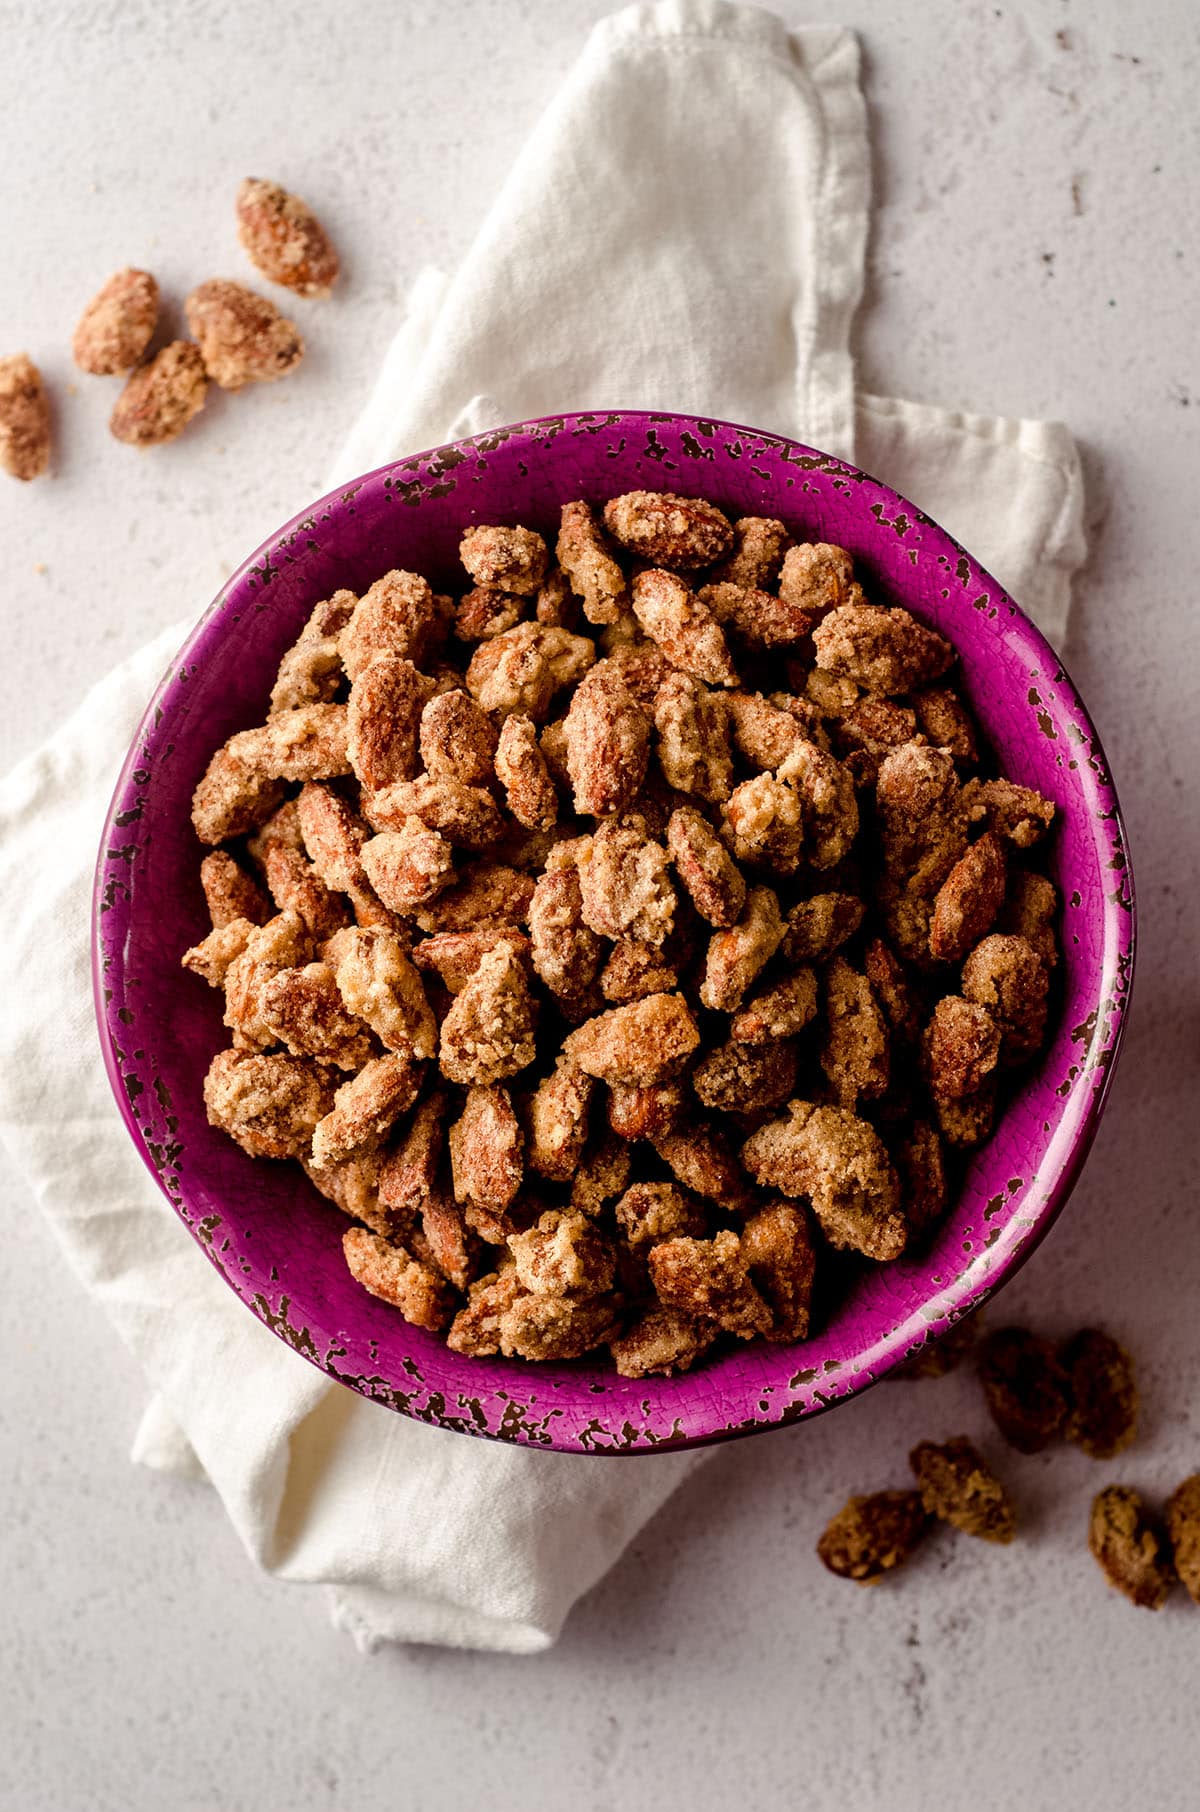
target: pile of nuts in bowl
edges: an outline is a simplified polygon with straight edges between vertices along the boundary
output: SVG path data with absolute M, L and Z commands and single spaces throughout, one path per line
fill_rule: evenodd
M 564 505 L 555 548 L 526 526 L 468 526 L 459 551 L 470 586 L 453 598 L 404 570 L 321 602 L 280 666 L 265 719 L 215 752 L 192 807 L 213 930 L 182 961 L 223 994 L 230 1045 L 215 1056 L 204 1087 L 209 1117 L 254 1157 L 300 1160 L 314 1185 L 353 1220 L 343 1239 L 349 1269 L 367 1289 L 462 1353 L 566 1361 L 605 1347 L 622 1375 L 672 1374 L 734 1341 L 805 1339 L 816 1271 L 828 1246 L 884 1263 L 926 1238 L 950 1205 L 961 1156 L 990 1135 L 1007 1080 L 1042 1047 L 1056 947 L 1057 890 L 1035 864 L 1055 806 L 994 772 L 951 675 L 954 647 L 906 611 L 871 602 L 841 547 L 798 542 L 773 518 L 730 518 L 701 498 L 640 492 Z

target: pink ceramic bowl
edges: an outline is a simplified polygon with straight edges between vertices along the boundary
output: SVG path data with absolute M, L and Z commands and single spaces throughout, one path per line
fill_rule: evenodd
M 268 541 L 230 580 L 188 640 L 150 703 L 119 779 L 100 851 L 94 904 L 95 995 L 101 1043 L 118 1104 L 140 1153 L 190 1234 L 249 1310 L 307 1361 L 379 1404 L 447 1429 L 575 1452 L 632 1453 L 675 1449 L 777 1426 L 823 1410 L 862 1390 L 987 1297 L 1026 1259 L 1065 1203 L 1096 1131 L 1125 1023 L 1134 957 L 1134 897 L 1117 800 L 1093 725 L 1053 651 L 1003 591 L 942 529 L 879 482 L 836 459 L 771 435 L 699 418 L 629 412 L 570 416 L 516 426 L 388 465 L 322 500 Z M 460 1357 L 364 1292 L 349 1276 L 340 1251 L 344 1219 L 290 1166 L 254 1163 L 205 1122 L 201 1079 L 223 1039 L 219 998 L 180 972 L 179 953 L 208 929 L 188 802 L 213 749 L 232 732 L 260 720 L 276 665 L 316 602 L 343 586 L 359 591 L 391 566 L 416 569 L 447 588 L 462 582 L 455 555 L 464 523 L 522 521 L 554 536 L 561 502 L 581 496 L 597 500 L 636 487 L 706 495 L 732 513 L 780 516 L 797 535 L 849 548 L 870 596 L 905 606 L 952 639 L 961 656 L 963 688 L 1007 775 L 1052 797 L 1062 810 L 1050 857 L 1064 903 L 1062 979 L 1055 1035 L 968 1171 L 961 1196 L 929 1250 L 859 1275 L 808 1343 L 740 1348 L 679 1378 L 625 1381 L 602 1364 L 539 1365 Z

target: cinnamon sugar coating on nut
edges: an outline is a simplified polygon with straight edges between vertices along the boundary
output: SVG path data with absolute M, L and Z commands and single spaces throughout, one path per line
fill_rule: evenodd
M 895 1490 L 851 1497 L 827 1525 L 817 1543 L 818 1557 L 830 1572 L 867 1586 L 906 1561 L 932 1524 L 919 1492 Z
M 260 728 L 239 732 L 225 745 L 228 754 L 269 778 L 292 782 L 330 779 L 351 773 L 348 745 L 349 726 L 346 706 L 334 703 L 319 703 L 274 713 Z
M 808 1336 L 816 1262 L 814 1245 L 804 1211 L 789 1202 L 777 1202 L 751 1215 L 744 1225 L 740 1237 L 741 1253 L 751 1280 L 770 1308 L 773 1322 L 765 1334 L 768 1340 L 786 1342 L 802 1340 Z
M 685 1371 L 712 1345 L 719 1331 L 714 1323 L 660 1305 L 646 1312 L 625 1334 L 610 1343 L 610 1351 L 619 1375 L 634 1379 L 657 1375 L 672 1376 Z
M 531 941 L 514 926 L 490 922 L 473 930 L 436 933 L 415 943 L 411 953 L 414 966 L 425 972 L 436 972 L 451 994 L 458 994 L 477 970 L 484 956 L 502 942 L 507 943 L 522 959 L 531 953 Z
M 1023 850 L 1033 847 L 1043 838 L 1053 821 L 1056 807 L 1032 789 L 1020 786 L 1006 779 L 976 780 L 968 782 L 963 794 L 965 808 L 972 823 L 984 822 L 989 830 Z
M 304 357 L 304 340 L 298 328 L 269 300 L 239 284 L 214 278 L 196 287 L 187 298 L 184 308 L 188 326 L 199 347 L 208 377 L 222 389 L 236 391 L 249 383 L 274 381 L 294 370 Z
M 740 1006 L 748 989 L 778 949 L 785 932 L 776 894 L 770 888 L 758 887 L 749 892 L 742 915 L 732 927 L 717 932 L 710 941 L 705 963 L 705 977 L 700 989 L 700 1002 L 712 1010 L 733 1012 Z
M 71 353 L 78 368 L 92 375 L 112 375 L 129 371 L 138 364 L 153 335 L 158 318 L 159 292 L 157 283 L 151 273 L 128 266 L 115 273 L 87 303 L 74 332 Z
M 1000 1032 L 987 1010 L 958 996 L 948 996 L 938 1001 L 924 1034 L 923 1053 L 928 1084 L 935 1103 L 942 1104 L 961 1101 L 976 1094 L 995 1069 L 1000 1053 Z
M 118 441 L 141 448 L 165 444 L 175 440 L 204 406 L 208 379 L 200 350 L 193 342 L 177 340 L 162 349 L 150 362 L 134 370 L 115 404 L 110 419 L 110 432 Z
M 493 588 L 477 586 L 465 593 L 456 607 L 454 633 L 456 639 L 465 642 L 475 642 L 496 636 L 510 629 L 525 616 L 530 600 Z
M 1036 1453 L 1061 1435 L 1069 1412 L 1066 1375 L 1052 1344 L 1021 1327 L 1011 1327 L 992 1331 L 981 1344 L 978 1361 L 979 1375 L 989 1410 L 1003 1437 L 1021 1453 Z
M 412 1106 L 420 1089 L 422 1069 L 411 1054 L 397 1053 L 374 1058 L 336 1090 L 332 1109 L 320 1121 L 313 1134 L 312 1161 L 319 1169 L 377 1147 L 399 1117 Z
M 426 996 L 422 979 L 396 935 L 383 927 L 355 927 L 339 931 L 324 945 L 323 956 L 333 973 L 346 1009 L 373 1031 L 387 1049 L 428 1060 L 434 1056 L 437 1043 L 437 1026 Z
M 520 596 L 532 596 L 537 592 L 545 576 L 548 554 L 544 538 L 527 528 L 480 525 L 467 530 L 462 537 L 459 552 L 462 563 L 477 586 L 499 590 Z
M 309 298 L 327 298 L 339 273 L 339 260 L 327 233 L 307 203 L 278 184 L 258 178 L 246 178 L 238 188 L 236 205 L 239 239 L 257 269 L 270 280 Z
M 668 960 L 661 946 L 633 938 L 621 938 L 614 946 L 599 976 L 600 991 L 606 1001 L 617 1004 L 640 999 L 652 994 L 670 992 L 679 986 L 679 972 Z
M 927 1120 L 914 1120 L 893 1150 L 894 1161 L 900 1181 L 902 1207 L 912 1237 L 919 1238 L 941 1219 L 950 1203 L 949 1184 L 943 1147 L 938 1133 Z
M 499 1349 L 505 1356 L 547 1361 L 566 1361 L 577 1359 L 613 1338 L 620 1326 L 620 1300 L 612 1293 L 588 1297 L 566 1297 L 523 1291 L 518 1288 L 499 1318 Z
M 783 781 L 768 773 L 760 773 L 736 786 L 722 808 L 727 840 L 733 853 L 740 863 L 767 869 L 778 875 L 790 875 L 799 867 L 804 847 L 804 828 L 800 796 Z
M 621 1194 L 628 1181 L 632 1160 L 628 1146 L 612 1132 L 602 1132 L 590 1145 L 572 1181 L 570 1198 L 572 1207 L 594 1218 L 602 1214 L 606 1206 Z
M 235 918 L 215 927 L 199 944 L 188 949 L 181 958 L 181 966 L 205 980 L 210 987 L 223 987 L 229 970 L 239 957 L 243 955 L 250 937 L 255 928 L 254 922 L 244 918 Z
M 1047 1015 L 1048 974 L 1034 948 L 1020 937 L 992 934 L 976 946 L 963 965 L 962 992 L 967 999 L 987 1009 L 998 1026 L 1002 1036 L 1001 1058 L 1006 1063 L 1020 1062 L 1039 1049 L 1044 1039 Z
M 997 931 L 1021 937 L 1031 945 L 1048 971 L 1058 962 L 1057 926 L 1060 908 L 1058 892 L 1053 882 L 1043 875 L 1023 869 L 1010 870 L 1005 901 L 996 923 Z
M 1116 1340 L 1101 1330 L 1086 1327 L 1077 1333 L 1062 1347 L 1059 1357 L 1066 1374 L 1070 1407 L 1064 1431 L 1066 1438 L 1094 1459 L 1111 1459 L 1131 1443 L 1137 1431 L 1138 1397 L 1131 1356 Z
M 429 1196 L 420 1212 L 420 1229 L 428 1262 L 459 1291 L 466 1291 L 483 1263 L 484 1245 L 470 1227 L 463 1211 L 443 1190 L 436 1190 Z
M 453 851 L 448 841 L 413 816 L 399 830 L 382 832 L 363 843 L 361 853 L 363 865 L 372 887 L 386 907 L 401 915 L 412 913 L 444 893 L 454 877 Z
M 731 551 L 735 537 L 728 519 L 717 507 L 700 498 L 685 498 L 672 493 L 636 491 L 612 499 L 603 507 L 605 529 L 638 558 L 654 565 L 684 571 L 711 565 Z
M 645 822 L 639 815 L 602 823 L 592 838 L 584 840 L 577 857 L 583 920 L 598 935 L 616 940 L 627 935 L 660 946 L 674 929 L 677 900 L 669 877 L 666 853 L 661 845 L 646 835 Z
M 711 1110 L 737 1115 L 777 1108 L 794 1093 L 797 1077 L 797 1063 L 794 1046 L 788 1042 L 775 1040 L 754 1044 L 739 1043 L 732 1039 L 710 1050 L 695 1068 L 692 1079 L 695 1092 L 700 1101 Z
M 742 1148 L 742 1161 L 755 1180 L 794 1199 L 808 1197 L 826 1238 L 836 1246 L 851 1248 L 880 1261 L 900 1256 L 908 1233 L 899 1205 L 899 1184 L 885 1148 L 871 1126 L 846 1110 L 793 1101 L 785 1118 L 773 1122 L 751 1135 Z
M 451 1082 L 489 1086 L 515 1075 L 535 1059 L 535 1005 L 531 997 L 524 965 L 509 943 L 501 943 L 483 957 L 476 971 L 455 999 L 441 1027 L 439 1067 Z
M 408 1221 L 425 1206 L 434 1191 L 445 1150 L 450 1103 L 448 1093 L 440 1088 L 432 1091 L 415 1109 L 399 1141 L 382 1155 L 379 1173 L 379 1197 L 382 1204 L 402 1221 Z
M 668 786 L 717 805 L 728 798 L 732 783 L 732 763 L 728 742 L 728 715 L 723 696 L 685 673 L 673 672 L 659 689 L 654 710 L 658 762 Z
M 626 590 L 624 571 L 611 553 L 589 505 L 582 500 L 563 504 L 556 550 L 557 558 L 575 593 L 582 599 L 584 614 L 590 623 L 601 625 L 616 622 Z
M 821 960 L 831 955 L 859 930 L 864 916 L 864 904 L 857 896 L 839 892 L 829 892 L 812 896 L 797 903 L 788 914 L 783 953 L 790 962 Z
M 744 879 L 714 830 L 698 812 L 689 807 L 680 807 L 672 813 L 667 826 L 667 839 L 670 855 L 680 881 L 700 916 L 716 928 L 728 928 L 737 922 L 745 906 L 746 888 Z
M 399 780 L 364 799 L 364 810 L 369 820 L 378 830 L 403 828 L 415 817 L 455 847 L 481 853 L 497 841 L 503 829 L 503 820 L 494 799 L 485 789 L 467 786 L 452 778 L 422 774 L 411 780 Z
M 732 1018 L 730 1026 L 731 1037 L 744 1044 L 761 1045 L 770 1041 L 795 1038 L 817 1015 L 817 983 L 814 971 L 806 966 L 801 966 L 750 998 Z
M 579 1168 L 588 1137 L 589 1109 L 596 1085 L 593 1079 L 567 1059 L 560 1056 L 552 1073 L 541 1081 L 530 1098 L 528 1108 L 528 1161 L 531 1169 L 552 1182 L 569 1183 Z
M 467 866 L 463 871 L 461 880 L 415 910 L 413 916 L 421 930 L 428 933 L 471 930 L 497 923 L 516 925 L 525 920 L 529 912 L 535 884 L 531 877 L 503 863 L 481 860 Z
M 1166 1525 L 1173 1552 L 1174 1566 L 1180 1580 L 1194 1602 L 1200 1604 L 1200 1472 L 1187 1477 L 1176 1489 L 1166 1505 Z
M 436 778 L 453 778 L 471 787 L 485 785 L 493 775 L 498 734 L 486 714 L 466 692 L 456 688 L 431 698 L 422 711 L 419 730 L 420 755 L 428 772 Z
M 725 1229 L 708 1241 L 681 1236 L 653 1244 L 649 1253 L 650 1272 L 660 1303 L 694 1316 L 715 1321 L 725 1332 L 746 1340 L 769 1331 L 772 1319 L 770 1307 L 754 1287 L 736 1234 Z
M 340 634 L 350 619 L 358 601 L 352 592 L 342 590 L 317 605 L 296 642 L 283 656 L 271 694 L 270 713 L 315 703 L 334 702 L 344 677 L 339 644 Z
M 575 690 L 564 724 L 565 757 L 576 813 L 605 818 L 629 809 L 645 780 L 649 751 L 650 721 L 607 661 L 586 675 Z
M 417 574 L 395 568 L 377 579 L 358 601 L 351 616 L 339 634 L 339 651 L 346 673 L 352 684 L 380 656 L 402 658 L 420 664 L 438 619 L 437 601 L 427 581 Z
M 945 673 L 955 658 L 951 644 L 901 608 L 884 609 L 849 603 L 832 611 L 813 631 L 818 667 L 836 677 L 850 678 L 870 692 L 885 695 L 905 693 L 928 684 Z
M 508 809 L 517 822 L 530 829 L 548 829 L 555 823 L 558 813 L 558 797 L 539 746 L 536 728 L 529 718 L 513 714 L 505 719 L 499 737 L 495 764 L 497 777 L 505 789 Z
M 1006 878 L 1006 863 L 1003 843 L 990 831 L 972 845 L 954 866 L 935 897 L 930 928 L 930 952 L 939 961 L 960 962 L 992 927 L 1004 901 Z
M 455 1201 L 464 1207 L 467 1219 L 485 1239 L 503 1238 L 502 1218 L 519 1191 L 524 1173 L 523 1138 L 507 1088 L 473 1086 L 467 1090 L 463 1112 L 450 1126 L 448 1138 Z
M 340 793 L 324 783 L 310 782 L 304 785 L 296 801 L 298 819 L 305 850 L 313 867 L 327 888 L 347 892 L 367 886 L 368 881 L 361 857 L 362 846 L 370 836 L 369 828 Z
M 1093 1501 L 1089 1520 L 1088 1547 L 1110 1585 L 1137 1607 L 1158 1610 L 1164 1606 L 1173 1582 L 1167 1543 L 1147 1513 L 1140 1494 L 1128 1487 L 1113 1483 L 1101 1491 Z
M 840 1107 L 853 1108 L 859 1100 L 875 1100 L 887 1090 L 890 1073 L 890 1043 L 887 1023 L 866 977 L 839 955 L 832 959 L 825 973 L 825 1003 L 826 1027 L 820 1053 L 820 1063 Z
M 301 1159 L 305 1174 L 319 1192 L 352 1219 L 363 1222 L 373 1232 L 388 1240 L 393 1235 L 393 1217 L 379 1201 L 378 1182 L 382 1160 L 377 1152 L 371 1152 L 319 1171 L 313 1166 L 310 1159 Z
M 480 645 L 473 655 L 466 673 L 467 690 L 484 710 L 498 716 L 520 711 L 540 724 L 547 717 L 553 697 L 565 686 L 576 683 L 594 663 L 595 653 L 592 641 L 559 628 L 525 621 Z
M 351 1274 L 371 1294 L 399 1309 L 405 1320 L 413 1325 L 437 1332 L 447 1326 L 453 1314 L 454 1296 L 447 1282 L 405 1250 L 362 1228 L 350 1228 L 343 1236 L 343 1249 Z
M 739 684 L 722 629 L 713 614 L 677 574 L 651 568 L 636 575 L 632 587 L 633 610 L 645 634 L 658 645 L 671 664 L 712 686 L 732 687 Z
M 614 1214 L 618 1226 L 632 1247 L 647 1247 L 662 1240 L 680 1236 L 699 1237 L 706 1231 L 707 1217 L 702 1204 L 671 1182 L 641 1182 L 627 1189 L 615 1204 Z
M 809 741 L 800 741 L 780 766 L 778 778 L 794 789 L 801 800 L 803 812 L 805 858 L 814 869 L 823 870 L 837 866 L 849 852 L 859 831 L 859 812 L 851 775 L 830 755 Z
M 564 1053 L 586 1073 L 604 1082 L 644 1086 L 671 1078 L 699 1045 L 699 1031 L 684 998 L 678 994 L 659 994 L 601 1013 L 568 1035 L 563 1044 Z
M 314 1130 L 331 1105 L 332 1091 L 324 1071 L 309 1061 L 277 1053 L 253 1054 L 227 1049 L 214 1056 L 205 1080 L 204 1095 L 208 1122 L 226 1132 L 249 1156 L 280 1159 L 306 1156 Z
M 1016 1533 L 1016 1515 L 1005 1488 L 967 1437 L 956 1437 L 939 1444 L 926 1441 L 917 1444 L 910 1453 L 910 1461 L 925 1509 L 932 1515 L 953 1525 L 964 1533 L 999 1544 L 1010 1544 Z
M 688 1104 L 684 1084 L 676 1080 L 648 1085 L 634 1085 L 616 1084 L 611 1087 L 608 1103 L 609 1126 L 621 1138 L 628 1141 L 642 1139 L 654 1141 L 669 1134 L 675 1130 Z
M 297 913 L 283 912 L 247 934 L 243 952 L 228 965 L 224 979 L 226 998 L 224 1022 L 234 1033 L 234 1044 L 240 1048 L 266 1048 L 276 1042 L 276 1035 L 261 1017 L 262 991 L 267 982 L 279 971 L 306 963 L 313 953 L 311 932 Z
M 760 694 L 736 690 L 724 695 L 736 750 L 748 764 L 762 771 L 776 771 L 806 736 L 805 727 L 796 716 L 774 704 Z
M 280 970 L 263 984 L 258 1012 L 262 1022 L 292 1055 L 312 1057 L 341 1070 L 356 1071 L 369 1061 L 376 1048 L 365 1027 L 346 1011 L 333 974 L 323 963 L 316 962 L 300 967 Z
M 521 1292 L 515 1269 L 507 1257 L 500 1269 L 474 1280 L 469 1286 L 467 1304 L 457 1313 L 447 1336 L 447 1345 L 451 1351 L 479 1357 L 492 1356 L 500 1351 L 501 1317 Z
M 205 856 L 200 867 L 200 877 L 213 928 L 219 928 L 241 918 L 261 926 L 272 916 L 272 906 L 257 883 L 226 851 L 216 850 Z
M 726 582 L 749 588 L 763 588 L 775 585 L 791 538 L 784 524 L 777 519 L 747 516 L 736 520 L 733 526 L 733 547 L 729 554 L 712 569 L 710 577 L 713 582 Z
M 683 1187 L 716 1204 L 724 1211 L 741 1215 L 751 1213 L 755 1199 L 729 1142 L 724 1133 L 697 1115 L 684 1112 L 669 1132 L 653 1136 L 650 1141 L 656 1153 Z
M 376 658 L 352 683 L 347 711 L 348 753 L 352 769 L 364 788 L 373 793 L 413 777 L 417 770 L 418 733 L 424 707 L 429 697 L 430 683 L 406 657 L 387 655 Z
M 269 847 L 264 864 L 265 879 L 273 900 L 280 911 L 294 912 L 305 924 L 316 943 L 320 943 L 349 922 L 350 915 L 345 898 L 326 887 L 313 866 L 301 852 L 280 844 Z
M 529 909 L 531 959 L 535 973 L 552 994 L 568 999 L 584 997 L 595 979 L 603 956 L 601 937 L 584 922 L 581 886 L 576 868 L 548 869 L 534 884 Z
M 978 759 L 978 746 L 974 723 L 966 706 L 953 687 L 936 686 L 917 691 L 911 698 L 921 731 L 932 746 L 948 749 L 959 766 L 973 766 Z
M 611 1289 L 614 1276 L 614 1260 L 611 1242 L 597 1231 L 591 1220 L 583 1214 L 550 1210 L 543 1214 L 535 1226 L 507 1239 L 521 1286 L 536 1295 L 594 1297 Z
M 782 601 L 794 611 L 800 635 L 810 633 L 834 608 L 850 604 L 858 592 L 853 580 L 853 563 L 846 550 L 834 544 L 820 543 L 803 543 L 788 549 L 779 576 L 778 591 Z

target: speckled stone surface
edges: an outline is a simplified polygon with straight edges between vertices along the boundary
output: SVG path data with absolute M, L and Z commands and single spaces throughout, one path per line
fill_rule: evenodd
M 1116 793 L 1095 728 L 1056 655 L 994 579 L 919 509 L 855 467 L 795 442 L 716 420 L 610 410 L 516 424 L 394 463 L 328 493 L 246 559 L 171 664 L 134 737 L 100 838 L 94 893 L 94 982 L 104 1055 L 116 1102 L 149 1170 L 203 1251 L 247 1308 L 303 1358 L 379 1404 L 455 1432 L 596 1455 L 645 1454 L 758 1432 L 839 1406 L 987 1297 L 1033 1250 L 1065 1202 L 1097 1129 L 1128 1013 L 1134 962 L 1134 888 Z M 1019 1078 L 990 1140 L 971 1158 L 954 1206 L 929 1247 L 860 1273 L 801 1347 L 753 1342 L 670 1379 L 623 1380 L 602 1360 L 555 1366 L 461 1356 L 366 1294 L 349 1275 L 340 1250 L 344 1218 L 291 1168 L 260 1167 L 208 1125 L 202 1102 L 205 1071 L 227 1040 L 214 994 L 180 973 L 178 953 L 206 933 L 189 802 L 216 746 L 260 718 L 278 665 L 320 600 L 346 587 L 357 593 L 390 567 L 421 572 L 441 591 L 455 586 L 463 523 L 519 520 L 553 540 L 562 503 L 666 486 L 711 498 L 730 514 L 779 517 L 798 540 L 831 541 L 853 555 L 855 572 L 874 601 L 908 608 L 955 645 L 960 685 L 1006 776 L 1053 799 L 1060 810 L 1048 857 L 1063 908 L 1053 1030 L 1037 1063 Z
M 1129 1340 L 1139 1356 L 1144 1430 L 1128 1455 L 1101 1466 L 1070 1450 L 1021 1459 L 991 1440 L 972 1378 L 879 1388 L 828 1417 L 717 1453 L 574 1614 L 554 1652 L 522 1661 L 416 1650 L 358 1660 L 316 1596 L 256 1577 L 213 1494 L 129 1467 L 143 1383 L 59 1258 L 18 1181 L 3 1171 L 7 1260 L 0 1281 L 5 1387 L 0 1399 L 0 1587 L 4 1595 L 0 1801 L 6 1812 L 311 1809 L 556 1812 L 565 1799 L 588 1812 L 795 1802 L 820 1812 L 920 1812 L 954 1791 L 980 1811 L 1191 1806 L 1197 1613 L 1178 1598 L 1157 1618 L 1109 1596 L 1084 1547 L 1087 1500 L 1100 1484 L 1124 1478 L 1157 1496 L 1200 1463 L 1194 934 L 1200 856 L 1192 795 L 1200 757 L 1200 616 L 1194 601 L 1195 496 L 1200 475 L 1194 330 L 1197 26 L 1188 0 L 1081 1 L 835 0 L 783 13 L 853 22 L 864 36 L 878 203 L 859 350 L 866 387 L 948 404 L 1064 417 L 1080 436 L 1089 468 L 1092 550 L 1066 655 L 1119 777 L 1139 881 L 1139 993 L 1105 1125 L 1070 1210 L 1003 1298 L 1006 1311 L 1055 1333 L 1098 1320 Z M 452 265 L 476 227 L 496 181 L 603 0 L 505 4 L 362 5 L 358 32 L 337 42 L 332 9 L 101 0 L 83 10 L 3 6 L 0 33 L 24 107 L 6 165 L 0 340 L 40 357 L 61 388 L 71 377 L 64 350 L 79 302 L 119 262 L 151 262 L 178 296 L 200 276 L 243 273 L 225 195 L 250 170 L 285 173 L 339 224 L 348 282 L 337 307 L 296 303 L 312 361 L 295 385 L 215 401 L 192 438 L 145 460 L 107 442 L 108 382 L 88 379 L 60 403 L 62 455 L 53 487 L 0 486 L 10 681 L 0 726 L 0 765 L 35 743 L 119 655 L 215 591 L 250 546 L 319 491 L 329 456 L 379 364 L 405 284 L 423 260 Z M 1027 1538 L 1007 1550 L 939 1539 L 894 1583 L 864 1593 L 822 1574 L 811 1543 L 847 1488 L 903 1484 L 910 1443 L 965 1432 L 977 1435 L 1018 1496 Z

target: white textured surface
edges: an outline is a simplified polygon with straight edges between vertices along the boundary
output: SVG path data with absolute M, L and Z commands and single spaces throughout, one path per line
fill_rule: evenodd
M 903 1481 L 906 1446 L 919 1435 L 986 1430 L 972 1381 L 881 1388 L 819 1423 L 721 1452 L 577 1611 L 558 1650 L 533 1661 L 408 1651 L 362 1660 L 328 1627 L 321 1602 L 253 1577 L 212 1494 L 131 1469 L 125 1455 L 142 1396 L 134 1370 L 60 1264 L 21 1189 L 5 1174 L 0 1500 L 5 1638 L 0 1666 L 0 1806 L 14 1808 L 435 1807 L 621 1807 L 782 1803 L 899 1812 L 948 1796 L 982 1808 L 1194 1804 L 1193 1686 L 1200 1621 L 1180 1598 L 1157 1619 L 1109 1598 L 1081 1543 L 1089 1492 L 1117 1475 L 1159 1492 L 1199 1465 L 1195 1092 L 1196 707 L 1195 496 L 1200 473 L 1195 335 L 1198 25 L 1189 3 L 984 6 L 953 0 L 834 0 L 784 15 L 845 19 L 864 33 L 879 205 L 860 349 L 864 385 L 942 403 L 1066 418 L 1089 454 L 1094 549 L 1067 658 L 1103 732 L 1131 827 L 1144 938 L 1133 1030 L 1097 1151 L 1065 1219 L 1004 1298 L 1004 1311 L 1058 1330 L 1097 1318 L 1128 1338 L 1142 1361 L 1145 1433 L 1124 1461 L 1100 1468 L 1073 1453 L 1002 1461 L 1025 1510 L 1027 1540 L 1008 1552 L 941 1540 L 895 1585 L 865 1594 L 823 1576 L 810 1549 L 843 1490 Z M 251 546 L 310 498 L 383 353 L 407 282 L 420 263 L 456 261 L 505 166 L 603 0 L 359 6 L 351 34 L 339 9 L 96 1 L 76 8 L 0 5 L 8 113 L 0 207 L 0 346 L 35 355 L 60 393 L 60 454 L 54 484 L 0 488 L 3 605 L 17 664 L 0 727 L 0 767 L 38 740 L 97 673 L 191 603 L 198 610 Z M 108 382 L 80 378 L 73 397 L 65 346 L 80 302 L 117 263 L 148 262 L 177 299 L 203 275 L 242 272 L 228 200 L 250 170 L 288 179 L 326 213 L 347 256 L 345 292 L 334 305 L 296 303 L 312 356 L 294 383 L 217 403 L 179 446 L 141 459 L 107 440 Z

